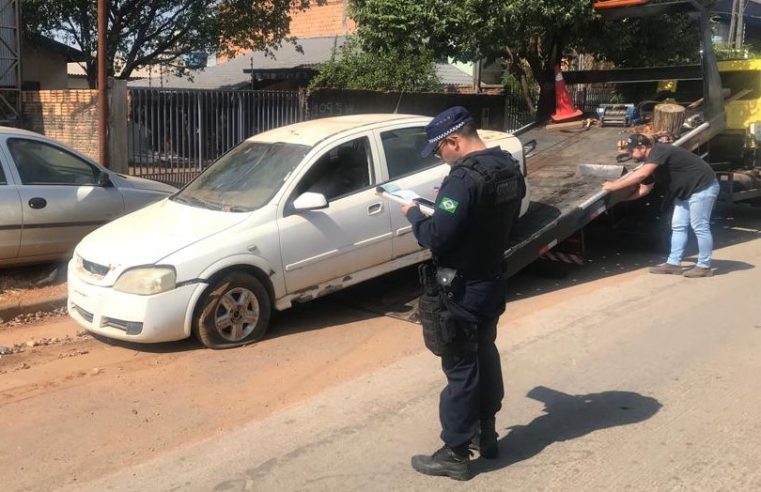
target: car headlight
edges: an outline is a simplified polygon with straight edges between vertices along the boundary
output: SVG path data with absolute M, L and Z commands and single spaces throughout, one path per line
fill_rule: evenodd
M 174 289 L 176 286 L 176 273 L 173 267 L 145 267 L 130 269 L 122 273 L 116 281 L 113 288 L 118 291 L 132 294 L 143 295 L 152 295 Z

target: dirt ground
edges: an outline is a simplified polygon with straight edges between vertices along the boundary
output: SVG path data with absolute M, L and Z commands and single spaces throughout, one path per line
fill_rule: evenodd
M 138 464 L 160 453 L 227 432 L 253 420 L 263 419 L 346 381 L 387 366 L 404 357 L 424 351 L 419 325 L 359 309 L 345 303 L 352 293 L 310 303 L 276 315 L 269 337 L 257 344 L 239 349 L 218 351 L 205 350 L 193 341 L 139 347 L 91 337 L 63 315 L 36 322 L 0 328 L 0 347 L 11 349 L 0 357 L 0 431 L 4 441 L 15 445 L 0 448 L 0 474 L 14 477 L 9 490 L 46 490 L 98 477 L 131 464 Z M 571 277 L 557 281 L 527 277 L 512 295 L 526 300 L 511 303 L 510 320 L 527 316 L 568 296 L 596 290 L 613 281 L 581 282 Z M 414 272 L 409 272 L 406 279 L 395 279 L 395 283 L 415 284 Z M 572 290 L 546 291 L 576 284 Z M 372 286 L 364 285 L 361 291 L 372 292 Z
M 33 265 L 0 270 L 0 305 L 7 303 L 17 304 L 23 301 L 30 301 L 41 298 L 60 295 L 66 293 L 66 263 L 53 263 L 51 264 Z M 0 318 L 0 323 L 4 322 Z

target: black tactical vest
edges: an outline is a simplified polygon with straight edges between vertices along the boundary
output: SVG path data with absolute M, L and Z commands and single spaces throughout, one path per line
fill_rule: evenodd
M 502 265 L 504 254 L 509 244 L 509 238 L 513 223 L 518 215 L 522 199 L 526 192 L 525 182 L 518 163 L 509 153 L 505 153 L 507 158 L 512 164 L 498 169 L 490 169 L 483 166 L 473 157 L 468 157 L 463 161 L 462 165 L 476 184 L 476 204 L 469 219 L 473 222 L 468 232 L 472 235 L 467 253 L 458 269 L 462 277 L 477 279 L 489 277 L 503 270 Z

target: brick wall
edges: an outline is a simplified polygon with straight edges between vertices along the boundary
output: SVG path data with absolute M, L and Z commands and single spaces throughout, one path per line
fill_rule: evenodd
M 347 7 L 347 0 L 328 0 L 323 6 L 314 6 L 302 12 L 295 10 L 291 11 L 290 35 L 299 38 L 311 38 L 351 34 L 355 29 L 355 22 L 345 14 Z M 217 54 L 217 63 L 223 63 L 231 59 L 222 54 Z M 236 50 L 235 57 L 251 52 L 247 50 Z
M 22 107 L 24 128 L 40 133 L 59 141 L 73 148 L 97 161 L 99 157 L 98 152 L 97 90 L 44 90 L 42 91 L 23 91 L 22 96 Z
M 354 22 L 345 15 L 347 0 L 328 0 L 325 5 L 319 6 L 314 6 L 303 12 L 293 12 L 290 27 L 290 34 L 300 38 L 321 37 L 325 36 L 342 35 L 353 32 L 355 27 Z

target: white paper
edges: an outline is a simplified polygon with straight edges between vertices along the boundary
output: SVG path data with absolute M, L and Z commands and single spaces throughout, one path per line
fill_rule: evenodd
M 376 193 L 390 200 L 403 205 L 413 204 L 417 205 L 422 213 L 427 216 L 433 215 L 434 211 L 433 207 L 423 204 L 415 202 L 416 199 L 425 199 L 413 190 L 401 189 L 399 186 L 392 183 L 388 183 L 384 185 L 376 187 Z

